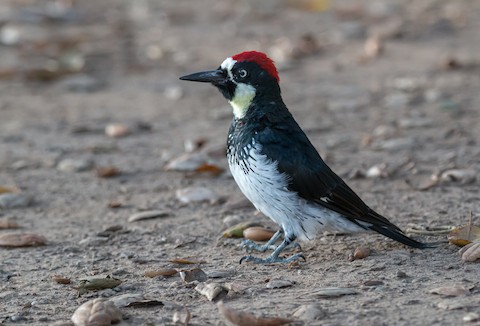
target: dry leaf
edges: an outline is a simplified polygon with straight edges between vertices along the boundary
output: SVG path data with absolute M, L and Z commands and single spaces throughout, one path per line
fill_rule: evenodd
M 209 173 L 213 175 L 219 175 L 223 172 L 223 168 L 220 167 L 216 165 L 209 163 L 204 163 L 195 169 L 195 172 L 204 173 Z
M 71 279 L 65 277 L 60 275 L 53 275 L 52 278 L 56 283 L 61 284 L 69 284 L 71 283 Z
M 2 186 L 0 186 L 0 194 L 5 193 L 13 193 L 18 192 L 18 189 L 11 188 Z
M 480 242 L 472 242 L 459 250 L 459 255 L 460 253 L 463 262 L 473 262 L 480 261 Z
M 244 312 L 233 309 L 224 305 L 223 302 L 218 302 L 217 306 L 220 312 L 226 319 L 232 323 L 237 326 L 270 326 L 287 325 L 293 321 L 288 319 L 277 317 L 270 317 L 272 318 L 264 317 L 257 317 L 249 313 Z
M 195 288 L 195 290 L 206 297 L 210 301 L 214 301 L 216 298 L 217 300 L 224 297 L 228 292 L 229 291 L 222 286 L 222 285 L 214 283 L 208 283 L 210 284 L 203 283 L 199 283 Z
M 114 302 L 115 306 L 120 308 L 123 307 L 142 307 L 163 306 L 164 302 L 153 299 L 145 298 L 143 294 L 126 293 L 110 298 L 109 301 Z
M 432 294 L 436 294 L 444 296 L 458 296 L 465 295 L 470 293 L 470 289 L 464 286 L 456 285 L 452 286 L 448 286 L 435 288 L 428 291 L 428 292 Z
M 223 233 L 223 237 L 226 238 L 242 238 L 244 235 L 244 230 L 248 228 L 253 227 L 261 226 L 261 224 L 257 222 L 247 221 L 249 222 L 243 222 L 235 225 L 229 228 L 225 231 Z
M 459 246 L 464 246 L 472 242 L 480 242 L 480 227 L 473 225 L 469 224 L 464 226 L 453 229 L 448 236 L 448 241 L 452 244 Z
M 114 304 L 110 301 L 106 301 L 102 298 L 98 298 L 93 300 L 88 301 L 81 305 L 74 313 L 71 319 L 75 326 L 104 326 L 113 324 L 122 320 L 122 314 Z
M 272 238 L 272 237 L 275 233 L 275 232 L 269 229 L 261 227 L 249 227 L 243 231 L 243 234 L 244 238 L 249 239 L 255 241 L 267 241 Z
M 13 229 L 20 228 L 20 226 L 14 221 L 7 219 L 0 219 L 0 229 Z
M 162 217 L 166 217 L 170 216 L 170 213 L 166 211 L 154 210 L 150 211 L 145 211 L 137 213 L 134 214 L 129 217 L 128 222 L 133 222 L 141 220 L 157 218 Z
M 346 295 L 353 295 L 358 294 L 358 291 L 351 288 L 329 287 L 330 288 L 326 288 L 314 289 L 311 293 L 311 295 L 316 296 L 322 298 L 327 298 L 338 297 Z
M 175 259 L 169 260 L 169 262 L 177 264 L 200 264 L 205 263 L 205 261 L 189 259 L 177 258 L 173 258 Z
M 152 278 L 159 276 L 162 276 L 167 277 L 172 276 L 178 273 L 179 272 L 175 269 L 169 268 L 165 268 L 163 269 L 154 270 L 150 271 L 147 271 L 143 274 L 146 276 Z
M 120 170 L 117 168 L 113 166 L 108 166 L 110 167 L 101 167 L 96 169 L 96 173 L 98 177 L 103 178 L 111 178 L 119 175 L 120 174 Z
M 113 278 L 109 276 L 108 276 L 104 278 L 93 278 L 85 280 L 81 280 L 80 283 L 79 287 L 77 288 L 79 296 L 89 291 L 93 291 L 107 289 L 114 288 L 122 283 L 122 281 L 118 279 Z
M 22 247 L 39 246 L 46 245 L 47 241 L 45 237 L 36 234 L 30 233 L 8 233 L 0 235 L 0 247 Z
M 442 226 L 424 227 L 416 225 L 412 225 L 412 226 L 406 229 L 406 233 L 409 233 L 423 235 L 439 235 L 448 234 L 456 227 L 444 225 Z

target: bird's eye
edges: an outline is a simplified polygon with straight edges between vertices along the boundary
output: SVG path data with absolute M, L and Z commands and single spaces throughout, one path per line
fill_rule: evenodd
M 241 78 L 245 78 L 248 74 L 246 70 L 245 69 L 241 69 L 240 71 L 239 69 L 238 76 Z

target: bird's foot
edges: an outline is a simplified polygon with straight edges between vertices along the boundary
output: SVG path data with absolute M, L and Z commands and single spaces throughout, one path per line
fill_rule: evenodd
M 240 248 L 245 249 L 246 252 L 249 253 L 253 251 L 264 252 L 268 250 L 275 250 L 276 246 L 275 245 L 271 245 L 267 243 L 263 245 L 260 245 L 251 240 L 247 239 L 240 244 Z
M 273 255 L 267 258 L 260 258 L 250 255 L 242 257 L 239 263 L 246 262 L 252 262 L 256 264 L 260 264 L 281 263 L 288 263 L 301 259 L 306 262 L 306 259 L 303 254 L 298 253 L 287 258 L 281 258 L 277 256 L 273 256 Z
M 274 245 L 269 243 L 268 243 L 261 245 L 258 244 L 251 240 L 247 239 L 240 244 L 240 247 L 246 251 L 248 253 L 250 253 L 254 251 L 262 252 L 262 253 L 268 250 L 274 250 L 278 247 Z M 293 249 L 297 248 L 301 251 L 301 247 L 299 243 L 293 242 L 284 249 Z

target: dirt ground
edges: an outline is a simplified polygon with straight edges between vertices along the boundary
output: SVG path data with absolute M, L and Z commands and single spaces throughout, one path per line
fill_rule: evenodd
M 164 303 L 156 306 L 120 307 L 125 325 L 173 325 L 174 313 L 187 308 L 191 315 L 190 325 L 227 325 L 216 305 L 194 289 L 198 281 L 186 283 L 179 276 L 147 278 L 143 273 L 164 268 L 189 270 L 198 266 L 211 277 L 205 283 L 218 283 L 231 288 L 223 299 L 227 306 L 259 316 L 288 318 L 309 325 L 480 325 L 480 263 L 462 263 L 456 246 L 446 243 L 446 236 L 410 235 L 427 242 L 442 241 L 436 248 L 416 251 L 376 234 L 323 236 L 302 246 L 307 261 L 297 266 L 239 264 L 241 239 L 223 239 L 222 232 L 235 221 L 255 221 L 274 228 L 270 221 L 250 207 L 231 205 L 243 197 L 227 170 L 218 176 L 197 172 L 165 171 L 165 165 L 199 143 L 206 143 L 198 151 L 208 154 L 216 166 L 225 168 L 224 147 L 232 110 L 213 86 L 178 81 L 180 75 L 217 67 L 226 57 L 251 48 L 268 53 L 278 64 L 284 101 L 329 165 L 370 205 L 403 229 L 465 225 L 471 210 L 478 225 L 480 180 L 457 180 L 429 185 L 432 176 L 452 168 L 480 172 L 480 33 L 480 1 L 329 1 L 310 0 L 254 1 L 214 0 L 194 1 L 55 1 L 11 0 L 0 5 L 0 186 L 16 188 L 34 201 L 0 209 L 0 219 L 19 223 L 19 230 L 0 230 L 0 236 L 10 232 L 33 233 L 46 237 L 47 245 L 24 248 L 0 248 L 0 325 L 68 325 L 73 312 L 87 300 L 137 294 Z M 79 280 L 108 275 L 123 281 L 118 287 L 77 295 Z M 176 191 L 190 186 L 207 188 L 222 198 L 216 202 L 180 202 Z M 127 126 L 131 133 L 123 137 L 108 137 L 104 127 L 115 122 Z M 323 298 L 317 291 L 333 287 L 353 289 L 357 294 Z M 134 213 L 160 209 L 166 216 L 132 222 L 127 221 Z M 467 293 L 444 296 L 431 293 L 432 288 L 462 286 Z M 367 246 L 372 252 L 366 259 L 349 261 L 348 256 L 357 246 Z M 121 174 L 111 178 L 98 177 L 96 168 L 114 166 Z M 310 313 L 293 313 L 303 305 L 317 305 L 316 314 Z M 196 266 L 172 263 L 178 257 L 202 262 Z M 54 274 L 71 279 L 71 284 L 56 284 Z M 269 288 L 273 280 L 290 285 L 282 288 Z

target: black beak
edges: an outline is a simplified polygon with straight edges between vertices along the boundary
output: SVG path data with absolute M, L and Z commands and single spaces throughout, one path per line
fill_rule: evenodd
M 220 70 L 215 70 L 209 71 L 199 72 L 184 76 L 180 77 L 181 81 L 182 80 L 201 82 L 209 82 L 215 85 L 223 84 L 226 82 L 227 78 L 225 71 L 218 69 Z

